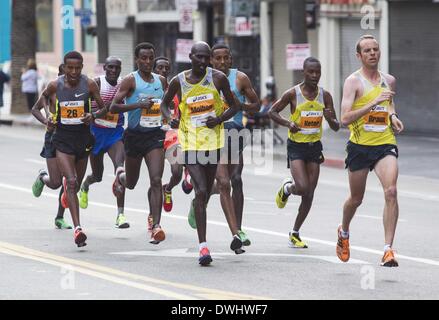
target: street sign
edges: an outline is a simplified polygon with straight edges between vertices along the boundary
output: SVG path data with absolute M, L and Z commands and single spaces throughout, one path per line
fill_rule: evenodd
M 286 47 L 286 64 L 287 70 L 303 70 L 303 64 L 306 58 L 307 58 L 311 56 L 311 48 L 309 43 L 305 43 L 307 44 L 287 44 Z
M 191 39 L 177 39 L 176 44 L 176 62 L 186 63 L 190 63 L 192 61 L 189 59 L 189 55 L 191 51 L 192 45 L 193 47 L 194 41 Z
M 236 17 L 235 20 L 235 32 L 236 36 L 251 36 L 252 34 L 252 27 L 251 20 L 246 17 Z
M 179 32 L 193 32 L 193 14 L 198 8 L 198 1 L 190 0 L 177 0 L 176 5 L 179 15 Z

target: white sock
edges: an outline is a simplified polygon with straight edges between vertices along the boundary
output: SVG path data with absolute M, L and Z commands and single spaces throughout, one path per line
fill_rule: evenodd
M 392 249 L 391 246 L 392 245 L 387 244 L 385 245 L 384 246 L 384 252 L 386 252 Z
M 342 238 L 346 239 L 349 238 L 349 232 L 344 232 L 346 231 L 341 230 L 341 234 Z
M 299 232 L 300 231 L 293 230 L 290 232 L 293 234 L 297 234 L 298 236 Z
M 292 184 L 293 183 L 286 183 L 284 186 L 284 191 L 285 195 L 288 195 L 286 196 L 290 195 L 290 193 L 288 189 Z
M 123 214 L 124 208 L 122 207 L 118 207 L 118 215 Z
M 207 248 L 207 242 L 203 242 L 199 244 L 199 248 L 200 252 L 203 248 Z
M 82 230 L 81 226 L 79 225 L 77 226 L 76 226 L 74 230 L 75 230 L 75 231 L 79 229 L 80 230 Z

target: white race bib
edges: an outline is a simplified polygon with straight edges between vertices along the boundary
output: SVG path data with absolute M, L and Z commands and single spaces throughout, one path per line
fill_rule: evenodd
M 192 126 L 196 128 L 206 126 L 206 122 L 209 117 L 217 117 L 214 108 L 214 97 L 212 93 L 211 93 L 190 97 L 186 100 L 187 105 L 190 111 L 190 117 Z
M 370 112 L 364 116 L 364 130 L 370 132 L 384 132 L 388 126 L 388 115 L 387 106 L 377 105 Z
M 152 99 L 153 103 L 153 106 L 149 109 L 142 109 L 142 112 L 140 120 L 140 125 L 143 127 L 149 128 L 153 128 L 160 127 L 162 123 L 162 116 L 160 108 L 161 103 L 161 99 Z
M 323 111 L 301 111 L 300 126 L 300 133 L 303 134 L 307 135 L 314 134 L 319 134 L 321 129 L 322 119 L 323 115 Z
M 61 117 L 61 123 L 64 125 L 77 125 L 82 124 L 84 123 L 80 120 L 84 115 L 84 101 L 61 101 L 63 102 L 59 102 L 59 104 L 61 112 L 60 119 Z

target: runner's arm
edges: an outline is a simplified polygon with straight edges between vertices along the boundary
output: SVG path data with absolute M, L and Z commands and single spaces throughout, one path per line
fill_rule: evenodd
M 171 109 L 170 107 L 174 97 L 178 92 L 180 88 L 180 84 L 177 76 L 172 79 L 162 100 L 161 106 L 160 106 L 163 117 L 168 123 L 171 121 Z
M 259 111 L 260 107 L 260 101 L 254 89 L 250 80 L 247 75 L 239 71 L 238 76 L 239 83 L 243 85 L 241 90 L 246 98 L 249 102 L 250 103 L 241 103 L 241 109 L 252 114 L 253 112 L 253 114 Z
M 223 95 L 225 100 L 229 107 L 224 113 L 217 117 L 209 118 L 206 124 L 209 128 L 211 128 L 233 117 L 240 109 L 240 107 L 236 98 L 231 91 L 229 82 L 226 76 L 222 72 L 216 71 L 214 72 L 216 82 L 215 85 L 221 91 Z
M 121 83 L 120 87 L 117 92 L 111 104 L 110 108 L 110 112 L 115 113 L 122 113 L 133 110 L 141 108 L 150 108 L 153 104 L 152 99 L 147 99 L 146 102 L 138 102 L 130 104 L 124 104 L 123 101 L 126 98 L 131 96 L 135 89 L 135 81 L 134 76 L 131 75 L 124 78 Z
M 332 130 L 337 132 L 339 130 L 340 126 L 340 125 L 336 117 L 336 115 L 333 104 L 333 100 L 331 95 L 328 91 L 324 91 L 324 103 L 325 107 L 323 111 L 324 116 L 329 125 Z
M 346 79 L 343 90 L 343 96 L 341 106 L 341 121 L 343 126 L 347 126 L 365 115 L 370 112 L 373 107 L 384 101 L 389 100 L 393 97 L 394 93 L 393 91 L 383 91 L 380 96 L 371 102 L 367 104 L 361 108 L 356 110 L 352 110 L 353 105 L 356 97 L 356 93 L 358 88 L 358 80 L 351 76 Z
M 89 115 L 95 118 L 100 118 L 104 116 L 108 111 L 108 110 L 103 101 L 100 95 L 100 90 L 97 84 L 94 80 L 89 79 L 89 88 L 90 94 L 92 98 L 96 103 L 97 106 L 99 110 L 98 111 L 91 114 Z M 87 116 L 88 118 L 88 114 L 84 114 L 84 118 L 86 118 L 84 121 L 86 124 L 88 121 Z
M 389 115 L 389 119 L 391 123 L 393 131 L 398 134 L 400 133 L 404 130 L 404 126 L 403 123 L 398 117 L 395 106 L 394 99 L 392 98 L 389 105 L 388 111 Z M 393 76 L 389 75 L 385 75 L 387 81 L 392 91 L 396 92 L 396 80 Z
M 291 113 L 294 113 L 296 104 L 295 98 L 296 96 L 294 87 L 283 93 L 282 97 L 273 104 L 268 113 L 271 119 L 275 122 L 282 126 L 286 127 L 294 133 L 299 131 L 299 128 L 295 124 L 295 123 L 289 120 L 284 118 L 280 113 L 287 105 L 291 105 Z
M 43 91 L 31 110 L 32 115 L 40 122 L 45 125 L 48 126 L 49 122 L 49 118 L 48 105 L 47 103 L 50 98 L 51 95 L 56 92 L 56 84 L 52 80 L 48 85 Z M 44 108 L 46 113 L 46 117 L 44 117 L 40 110 Z

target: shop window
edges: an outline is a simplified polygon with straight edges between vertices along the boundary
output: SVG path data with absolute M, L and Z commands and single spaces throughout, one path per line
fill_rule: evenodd
M 54 44 L 53 25 L 53 0 L 36 0 L 36 16 L 37 38 L 37 52 L 54 52 L 53 42 Z

